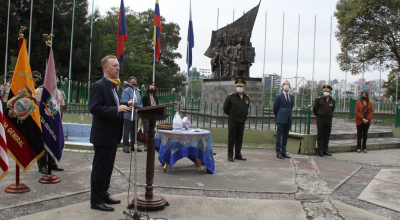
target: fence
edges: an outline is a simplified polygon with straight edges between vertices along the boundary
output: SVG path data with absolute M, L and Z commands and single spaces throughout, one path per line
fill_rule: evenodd
M 160 104 L 175 102 L 183 103 L 177 106 L 168 108 L 168 112 L 170 117 L 162 122 L 171 123 L 176 110 L 180 112 L 182 116 L 187 117 L 191 120 L 192 125 L 196 127 L 209 127 L 224 128 L 227 123 L 227 116 L 223 113 L 222 108 L 219 104 L 206 102 L 200 103 L 201 91 L 186 91 L 185 87 L 181 87 L 176 89 L 170 88 L 158 88 L 157 95 Z M 309 128 L 312 115 L 312 109 L 310 97 L 306 96 L 298 95 L 296 99 L 297 108 L 293 109 L 293 122 L 292 131 L 300 133 L 309 133 Z M 88 103 L 90 91 L 86 83 L 72 81 L 70 97 L 71 95 L 70 107 L 63 113 L 76 114 L 89 114 Z M 247 122 L 248 129 L 255 129 L 268 130 L 275 129 L 274 117 L 272 111 L 273 98 L 269 95 L 265 94 L 263 101 L 263 112 L 258 112 L 254 115 L 249 114 Z M 374 111 L 373 122 L 386 123 L 395 123 L 395 127 L 400 127 L 400 113 L 399 106 L 393 103 L 379 103 L 373 102 Z M 358 100 L 349 99 L 344 100 L 336 100 L 334 116 L 343 118 L 354 119 L 355 115 L 355 104 Z M 68 91 L 68 84 L 63 80 L 60 86 L 64 91 Z M 217 110 L 215 114 L 205 111 L 206 107 Z M 121 85 L 118 90 L 118 94 L 121 95 L 124 88 Z M 145 89 L 143 85 L 140 89 L 143 95 L 145 93 Z

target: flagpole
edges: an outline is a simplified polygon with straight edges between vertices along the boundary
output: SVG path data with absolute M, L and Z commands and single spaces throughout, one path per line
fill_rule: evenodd
M 51 35 L 55 35 L 53 33 L 54 19 L 54 12 L 55 4 L 55 0 L 53 0 L 52 15 L 52 20 L 51 31 Z M 52 42 L 54 41 L 51 41 L 50 46 L 51 48 L 52 46 Z
M 262 100 L 264 100 L 265 86 L 265 65 L 266 49 L 266 41 L 267 25 L 267 12 L 266 10 L 265 17 L 265 29 L 264 46 L 264 53 L 263 70 L 263 75 L 262 79 L 263 85 Z
M 189 65 L 189 50 L 190 44 L 189 46 L 189 41 L 187 41 L 187 71 L 188 69 L 187 74 L 186 90 L 186 98 L 188 98 L 188 91 L 189 75 L 190 68 Z M 189 9 L 189 23 L 191 19 L 191 0 L 190 0 Z M 189 31 L 188 29 L 188 33 L 189 35 Z
M 332 47 L 332 17 L 331 15 L 330 24 L 330 49 L 329 64 L 329 76 L 328 85 L 331 86 L 331 63 Z
M 89 60 L 89 64 L 88 81 L 88 85 L 87 87 L 88 91 L 87 95 L 88 93 L 88 97 L 89 99 L 90 89 L 91 85 L 90 87 L 91 70 L 91 65 L 92 49 L 93 32 L 93 22 L 94 12 L 93 14 L 94 8 L 94 0 L 92 0 L 92 11 L 91 24 L 91 28 L 90 43 Z
M 33 0 L 31 0 L 31 6 L 30 17 L 30 21 L 29 34 L 29 38 L 28 53 L 28 57 L 30 61 L 31 42 L 31 38 L 32 22 L 33 6 Z
M 9 185 L 5 190 L 5 192 L 10 193 L 14 193 L 12 194 L 18 193 L 22 193 L 29 192 L 30 190 L 30 188 L 26 185 L 24 183 L 20 183 L 20 168 L 16 162 L 16 183 L 14 184 Z M 24 40 L 23 35 L 23 31 L 27 28 L 23 26 L 22 25 L 19 34 L 19 38 L 18 55 L 20 52 L 20 50 Z
M 71 79 L 72 63 L 73 45 L 74 26 L 75 8 L 75 0 L 73 2 L 73 8 L 72 25 L 71 36 L 70 53 L 69 69 L 68 86 L 68 103 L 71 103 L 71 96 L 70 98 L 71 90 Z
M 152 84 L 155 85 L 155 67 L 156 53 L 155 55 L 156 51 L 155 53 L 156 46 L 156 42 L 154 42 L 154 53 L 153 68 L 153 75 Z
M 300 15 L 299 13 L 298 28 L 298 34 L 297 51 L 297 56 L 296 73 L 295 86 L 296 86 L 295 103 L 295 109 L 297 109 L 297 100 L 298 90 L 299 92 L 298 87 L 297 81 L 298 73 L 298 69 L 299 53 L 299 41 L 300 25 Z
M 219 9 L 218 7 L 217 16 L 217 30 L 218 30 L 219 16 Z
M 283 27 L 282 31 L 283 29 L 282 34 L 282 44 L 281 59 L 281 65 L 280 78 L 282 84 L 282 76 L 283 60 L 283 54 L 284 38 L 284 12 L 283 14 Z
M 8 57 L 8 41 L 9 29 L 9 25 L 10 9 L 10 0 L 8 2 L 8 12 L 7 23 L 6 40 L 5 54 L 5 58 L 4 75 L 4 85 L 6 82 L 7 67 Z
M 314 77 L 315 61 L 315 49 L 316 33 L 316 16 L 315 14 L 314 30 L 314 38 L 313 55 L 313 59 L 312 76 L 312 85 L 311 98 L 310 102 L 312 106 L 313 105 L 313 101 L 314 85 Z

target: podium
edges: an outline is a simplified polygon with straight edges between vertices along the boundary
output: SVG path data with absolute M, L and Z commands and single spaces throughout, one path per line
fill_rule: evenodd
M 153 193 L 154 166 L 155 150 L 155 126 L 157 120 L 165 120 L 169 116 L 167 113 L 167 107 L 178 105 L 178 103 L 170 103 L 161 105 L 145 107 L 137 110 L 137 113 L 140 118 L 145 119 L 149 121 L 148 140 L 147 152 L 146 173 L 146 189 L 145 194 L 138 194 L 137 199 L 137 206 L 138 210 L 143 211 L 148 211 L 163 210 L 164 206 L 168 206 L 170 204 L 161 196 Z M 134 199 L 127 208 L 134 207 L 135 202 Z

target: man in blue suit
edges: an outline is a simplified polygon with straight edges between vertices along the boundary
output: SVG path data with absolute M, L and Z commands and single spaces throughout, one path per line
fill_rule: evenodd
M 92 165 L 91 182 L 91 194 L 90 198 L 91 208 L 103 211 L 114 211 L 113 207 L 108 204 L 118 204 L 122 201 L 113 198 L 108 192 L 118 144 L 121 140 L 122 136 L 123 114 L 131 111 L 131 106 L 134 100 L 130 100 L 125 103 L 121 103 L 118 96 L 115 87 L 121 82 L 118 78 L 119 72 L 119 64 L 116 57 L 110 55 L 104 57 L 101 61 L 104 76 L 99 80 L 93 84 L 89 101 L 89 109 L 93 117 L 91 130 L 90 141 L 94 146 L 94 156 Z
M 292 112 L 294 100 L 294 96 L 288 93 L 291 87 L 289 81 L 285 81 L 282 86 L 282 93 L 276 95 L 273 106 L 273 110 L 275 117 L 275 121 L 277 125 L 276 146 L 276 150 L 277 158 L 282 159 L 287 158 L 291 158 L 286 153 L 286 148 L 288 136 L 292 123 Z

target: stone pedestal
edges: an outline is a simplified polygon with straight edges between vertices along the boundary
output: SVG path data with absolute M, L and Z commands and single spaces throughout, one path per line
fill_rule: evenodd
M 206 101 L 206 106 L 205 110 L 206 114 L 211 114 L 216 117 L 218 111 L 218 116 L 222 116 L 223 112 L 223 105 L 225 100 L 228 95 L 235 92 L 235 80 L 240 78 L 223 78 L 224 79 L 203 79 L 202 87 L 201 92 L 201 113 L 205 112 L 204 111 L 204 104 Z M 245 80 L 246 84 L 244 93 L 250 97 L 250 104 L 249 115 L 256 116 L 256 110 L 258 115 L 262 115 L 262 106 L 263 86 L 261 78 L 241 78 Z

